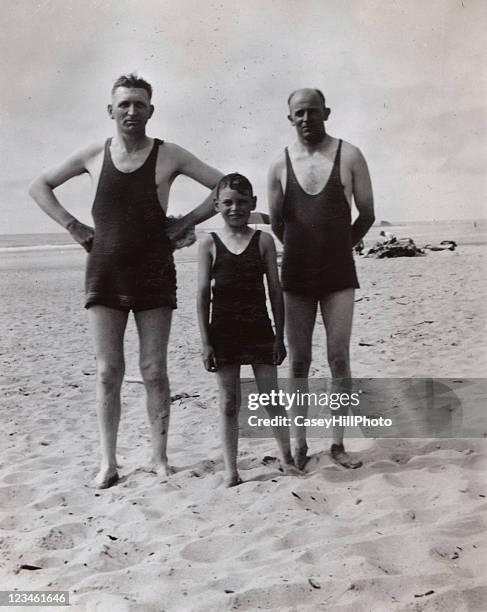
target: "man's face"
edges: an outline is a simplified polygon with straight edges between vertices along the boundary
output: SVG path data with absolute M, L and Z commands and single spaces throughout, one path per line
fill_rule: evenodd
M 293 95 L 290 104 L 290 113 L 288 117 L 291 123 L 296 129 L 300 138 L 306 142 L 313 143 L 318 143 L 324 138 L 325 134 L 324 122 L 328 118 L 329 110 L 325 106 L 320 96 L 314 90 L 300 90 Z
M 108 107 L 108 111 L 111 118 L 116 121 L 118 129 L 123 132 L 129 134 L 134 134 L 145 133 L 145 126 L 147 122 L 152 115 L 154 109 L 150 102 L 148 92 L 142 88 L 134 88 L 118 87 L 112 95 L 112 103 Z

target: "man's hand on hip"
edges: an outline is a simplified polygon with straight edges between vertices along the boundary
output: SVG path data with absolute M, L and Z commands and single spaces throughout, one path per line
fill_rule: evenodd
M 80 222 L 76 219 L 73 219 L 66 227 L 73 239 L 81 245 L 87 252 L 91 251 L 94 235 L 94 228 L 86 225 Z
M 166 233 L 176 250 L 187 246 L 191 246 L 196 240 L 195 228 L 194 225 L 189 224 L 187 218 L 177 218 L 170 215 L 167 219 Z

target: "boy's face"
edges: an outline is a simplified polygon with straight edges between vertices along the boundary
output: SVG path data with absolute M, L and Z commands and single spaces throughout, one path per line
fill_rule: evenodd
M 252 196 L 248 193 L 242 193 L 227 186 L 220 189 L 218 197 L 215 204 L 216 210 L 221 213 L 225 222 L 232 227 L 239 227 L 247 225 L 250 214 L 255 207 L 256 201 L 256 197 Z

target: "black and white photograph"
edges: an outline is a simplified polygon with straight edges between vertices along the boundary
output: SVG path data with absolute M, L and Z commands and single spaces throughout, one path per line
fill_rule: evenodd
M 79 612 L 317 612 L 485 612 L 487 608 L 487 49 L 487 3 L 482 0 L 218 0 L 6 0 L 2 4 L 0 238 L 0 608 L 10 610 L 46 609 Z

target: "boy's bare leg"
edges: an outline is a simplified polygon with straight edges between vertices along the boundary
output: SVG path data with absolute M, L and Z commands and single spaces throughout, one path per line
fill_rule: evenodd
M 241 398 L 240 383 L 240 365 L 220 365 L 216 373 L 219 389 L 220 412 L 221 418 L 221 432 L 223 447 L 223 453 L 226 476 L 225 477 L 225 483 L 227 487 L 232 487 L 241 483 L 237 468 L 238 438 L 239 431 L 238 422 L 238 415 L 240 407 Z
M 312 339 L 317 309 L 317 302 L 315 298 L 288 292 L 284 292 L 286 319 L 285 324 L 288 343 L 290 368 L 289 373 L 289 393 L 299 392 L 308 393 L 308 377 L 312 356 Z M 307 461 L 306 427 L 294 427 L 293 433 L 295 438 L 295 464 L 298 469 L 303 469 Z M 295 402 L 290 410 L 293 423 L 296 416 L 307 416 L 308 405 L 297 406 Z
M 170 413 L 170 392 L 167 371 L 167 349 L 172 317 L 172 309 L 164 307 L 141 311 L 134 313 L 140 344 L 140 370 L 147 394 L 147 410 L 151 429 L 152 449 L 151 469 L 158 473 L 162 471 L 165 476 L 174 473 L 174 469 L 168 464 L 167 451 L 167 442 Z
M 352 386 L 349 351 L 353 317 L 355 290 L 350 288 L 345 290 L 334 292 L 323 297 L 320 301 L 320 306 L 326 331 L 328 361 L 331 373 L 331 381 L 329 393 L 351 393 Z M 344 427 L 336 425 L 333 429 L 333 441 L 331 449 L 332 457 L 343 466 L 349 468 L 356 468 L 361 466 L 362 462 L 353 460 L 345 451 L 343 444 Z M 333 411 L 334 415 L 346 416 L 348 412 L 348 405 Z
M 101 461 L 100 470 L 95 480 L 96 485 L 100 488 L 108 488 L 117 482 L 118 478 L 116 455 L 116 446 L 121 407 L 120 391 L 124 373 L 123 339 L 127 321 L 128 313 L 95 304 L 88 309 L 88 320 L 95 347 L 97 374 L 97 411 L 101 451 Z
M 272 391 L 278 392 L 277 367 L 273 365 L 255 364 L 253 369 L 259 393 L 268 394 Z M 290 447 L 290 438 L 289 427 L 282 425 L 272 427 L 273 434 L 275 438 L 285 467 L 294 468 L 295 466 Z M 266 411 L 271 419 L 274 417 L 289 418 L 289 415 L 281 404 L 273 406 L 267 406 Z

